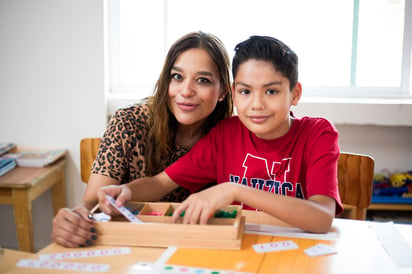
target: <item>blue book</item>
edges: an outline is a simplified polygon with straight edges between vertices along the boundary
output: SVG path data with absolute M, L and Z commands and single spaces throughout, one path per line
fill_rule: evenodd
M 15 159 L 0 159 L 0 176 L 1 176 L 8 172 L 14 168 L 16 167 L 16 163 Z

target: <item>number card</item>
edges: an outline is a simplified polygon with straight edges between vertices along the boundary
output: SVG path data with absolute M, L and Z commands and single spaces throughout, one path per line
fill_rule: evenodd
M 307 255 L 311 257 L 325 255 L 333 254 L 337 253 L 336 249 L 328 245 L 322 244 L 318 244 L 305 250 L 304 251 Z
M 139 273 L 140 274 L 145 273 L 168 274 L 252 274 L 250 273 L 233 271 L 231 270 L 221 270 L 202 268 L 186 266 L 174 265 L 161 265 L 157 266 L 153 263 L 139 262 L 133 266 L 129 274 Z
M 98 222 L 107 222 L 111 220 L 111 216 L 104 213 L 105 212 L 99 212 L 101 213 L 97 213 L 93 214 L 93 219 Z
M 253 247 L 257 253 L 269 252 L 276 251 L 289 250 L 294 249 L 298 249 L 298 245 L 294 242 L 291 240 L 287 240 L 289 241 L 271 242 L 273 243 L 257 244 L 253 245 Z
M 44 261 L 45 260 L 51 261 L 54 260 L 62 260 L 73 259 L 91 257 L 110 256 L 117 255 L 130 254 L 130 248 L 117 248 L 113 249 L 109 249 L 95 250 L 83 251 L 67 252 L 51 254 L 46 254 L 40 255 L 39 259 Z
M 66 270 L 86 272 L 106 272 L 110 269 L 110 265 L 106 264 L 101 264 L 79 263 L 62 262 L 56 261 L 47 261 L 35 260 L 21 259 L 17 264 L 18 267 L 33 268 L 51 269 L 58 270 Z
M 115 204 L 115 201 L 111 196 L 107 195 L 106 194 L 106 198 L 119 212 L 131 222 L 138 223 L 142 223 L 142 221 L 136 217 L 135 216 L 135 215 L 128 210 L 128 209 L 123 206 L 119 207 Z

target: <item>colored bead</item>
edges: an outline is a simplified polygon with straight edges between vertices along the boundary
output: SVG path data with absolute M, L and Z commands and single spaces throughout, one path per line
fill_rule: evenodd
M 232 212 L 227 212 L 222 210 L 218 210 L 218 212 L 217 210 L 214 217 L 217 218 L 235 218 L 237 214 L 237 210 L 235 210 Z

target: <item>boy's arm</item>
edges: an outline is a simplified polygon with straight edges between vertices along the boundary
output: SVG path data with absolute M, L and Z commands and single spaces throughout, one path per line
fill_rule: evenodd
M 307 200 L 281 195 L 271 193 L 237 184 L 227 183 L 223 183 L 197 193 L 193 194 L 176 209 L 173 216 L 177 218 L 181 212 L 185 211 L 183 222 L 194 224 L 196 223 L 205 224 L 210 215 L 216 210 L 230 204 L 234 201 L 238 201 L 265 212 L 292 226 L 300 228 L 304 230 L 316 233 L 326 233 L 330 227 L 335 214 L 335 199 L 322 195 L 314 195 Z
M 336 203 L 333 198 L 323 195 L 313 195 L 306 200 L 293 197 L 275 194 L 239 185 L 233 185 L 238 189 L 235 190 L 235 200 L 242 201 L 250 206 L 261 210 L 295 227 L 315 233 L 325 233 L 329 230 L 335 215 L 335 209 Z
M 179 186 L 171 180 L 165 172 L 162 172 L 157 175 L 152 177 L 146 177 L 140 178 L 127 184 L 104 187 L 98 190 L 99 208 L 107 214 L 112 215 L 116 212 L 104 195 L 108 195 L 116 198 L 116 202 L 117 206 L 123 206 L 128 201 L 158 201 L 167 194 Z

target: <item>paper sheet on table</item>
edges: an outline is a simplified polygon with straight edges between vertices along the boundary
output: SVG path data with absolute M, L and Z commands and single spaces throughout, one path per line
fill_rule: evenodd
M 370 227 L 375 233 L 377 237 L 380 241 L 386 251 L 393 260 L 397 267 L 412 267 L 412 249 L 403 237 L 396 227 L 393 222 L 371 222 L 369 225 Z
M 332 228 L 329 232 L 324 234 L 312 233 L 306 232 L 300 229 L 296 228 L 289 227 L 285 227 L 270 225 L 259 224 L 249 223 L 245 223 L 245 233 L 253 234 L 257 234 L 279 236 L 301 238 L 317 239 L 324 240 L 335 240 L 338 236 L 338 232 Z

